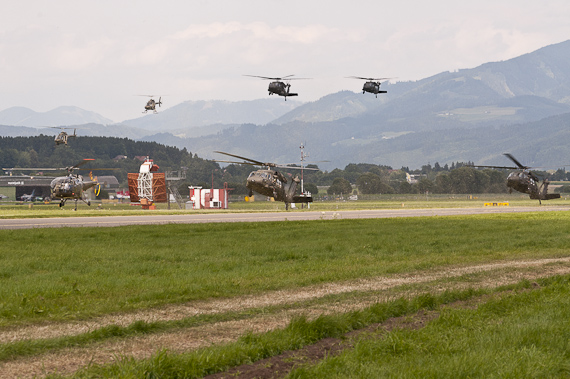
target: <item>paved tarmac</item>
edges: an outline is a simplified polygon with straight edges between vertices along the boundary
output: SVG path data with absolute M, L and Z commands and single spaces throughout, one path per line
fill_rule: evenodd
M 135 216 L 103 216 L 83 217 L 49 218 L 0 219 L 0 229 L 18 229 L 41 228 L 70 227 L 113 227 L 129 225 L 149 225 L 236 222 L 258 222 L 281 221 L 314 220 L 388 218 L 401 217 L 419 217 L 465 215 L 486 214 L 531 212 L 570 211 L 570 206 L 536 206 L 532 207 L 498 207 L 407 209 L 363 210 L 329 211 L 305 211 L 242 213 L 218 213 L 196 214 L 188 213 L 181 215 L 164 215 L 152 214 L 151 210 L 147 214 Z

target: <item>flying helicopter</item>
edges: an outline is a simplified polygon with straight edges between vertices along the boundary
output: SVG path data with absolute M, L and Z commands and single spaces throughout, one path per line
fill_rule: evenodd
M 293 96 L 298 96 L 298 93 L 290 93 L 290 88 L 291 84 L 287 81 L 294 80 L 298 80 L 309 79 L 311 78 L 291 78 L 295 75 L 288 75 L 281 78 L 276 78 L 260 76 L 252 75 L 245 75 L 243 76 L 254 77 L 259 78 L 267 80 L 272 80 L 269 85 L 268 89 L 269 95 L 276 94 L 285 98 Z M 287 83 L 284 83 L 285 80 Z
M 56 146 L 62 144 L 68 145 L 68 138 L 72 137 L 75 138 L 76 136 L 76 128 L 55 127 L 51 127 L 54 128 L 61 129 L 61 131 L 54 139 Z M 68 134 L 65 130 L 68 129 L 74 129 L 73 134 Z
M 350 78 L 355 79 L 366 80 L 366 81 L 362 89 L 363 93 L 367 92 L 375 94 L 375 95 L 377 99 L 377 94 L 382 93 L 386 93 L 388 92 L 384 90 L 380 90 L 381 82 L 387 80 L 392 79 L 394 78 L 368 78 L 353 76 L 351 76 L 347 78 Z
M 471 166 L 474 167 L 487 168 L 510 169 L 518 170 L 509 174 L 507 178 L 507 185 L 510 194 L 514 190 L 523 193 L 529 194 L 530 199 L 538 199 L 540 205 L 542 200 L 548 200 L 560 198 L 560 194 L 556 194 L 548 193 L 549 182 L 547 178 L 543 179 L 541 184 L 539 184 L 540 180 L 537 175 L 530 171 L 531 167 L 523 165 L 510 153 L 504 153 L 516 166 L 517 167 L 507 166 Z
M 152 95 L 139 95 L 141 96 L 145 96 L 150 97 L 150 98 L 144 108 L 145 110 L 141 113 L 146 113 L 150 110 L 154 111 L 152 112 L 154 113 L 158 113 L 156 109 L 156 105 L 161 106 L 161 98 L 160 96 L 158 102 L 153 99 L 154 96 Z
M 298 185 L 301 181 L 298 176 L 293 177 L 290 182 L 282 173 L 272 168 L 302 169 L 300 167 L 288 166 L 271 163 L 266 163 L 236 155 L 218 151 L 214 152 L 236 158 L 243 159 L 243 162 L 216 160 L 216 162 L 220 162 L 238 164 L 242 164 L 265 167 L 251 172 L 248 177 L 246 182 L 246 186 L 249 190 L 249 197 L 253 196 L 253 191 L 268 197 L 272 197 L 277 201 L 281 201 L 285 203 L 285 209 L 288 210 L 291 203 L 307 203 L 312 202 L 312 196 L 308 196 L 303 194 L 299 195 L 295 194 Z M 317 169 L 304 167 L 304 170 L 319 170 Z

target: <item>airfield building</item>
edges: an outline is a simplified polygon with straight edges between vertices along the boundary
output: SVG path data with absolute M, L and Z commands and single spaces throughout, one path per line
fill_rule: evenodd
M 22 195 L 33 195 L 35 197 L 45 198 L 51 196 L 51 189 L 50 184 L 54 177 L 34 176 L 0 176 L 0 194 L 3 200 L 12 201 L 21 200 Z

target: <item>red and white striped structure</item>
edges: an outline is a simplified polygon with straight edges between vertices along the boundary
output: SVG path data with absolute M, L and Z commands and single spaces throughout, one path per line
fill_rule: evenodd
M 192 204 L 192 209 L 227 209 L 228 205 L 229 189 L 225 188 L 221 189 L 206 189 L 199 187 L 190 186 L 190 201 Z

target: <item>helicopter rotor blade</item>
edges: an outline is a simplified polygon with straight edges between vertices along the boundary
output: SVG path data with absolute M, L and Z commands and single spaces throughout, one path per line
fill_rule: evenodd
M 295 166 L 281 165 L 275 165 L 275 167 L 287 169 L 305 170 L 320 171 L 320 169 L 304 167 Z
M 289 75 L 281 77 L 269 77 L 253 75 L 242 75 L 244 76 L 258 78 L 269 80 L 281 81 L 296 80 L 301 80 L 312 79 L 310 78 L 293 78 L 294 74 L 290 74 L 292 75 Z
M 260 165 L 256 163 L 244 162 L 230 161 L 224 160 L 213 160 L 213 162 L 227 163 L 234 164 L 243 164 L 255 166 Z
M 236 163 L 245 164 L 249 164 L 253 163 L 254 165 L 267 166 L 272 167 L 276 165 L 272 163 L 266 163 L 255 160 L 248 158 L 232 154 L 219 151 L 213 151 L 216 153 L 222 154 L 234 157 L 235 158 L 242 159 L 250 162 L 252 163 L 242 162 L 233 162 Z
M 519 167 L 505 166 L 501 166 L 475 165 L 466 165 L 466 167 L 483 168 L 487 168 L 506 169 L 519 169 Z
M 96 160 L 91 158 L 87 158 L 89 159 L 85 159 L 82 161 L 71 167 L 73 168 L 77 168 L 91 161 L 92 161 Z
M 502 154 L 506 156 L 518 166 L 518 168 L 523 169 L 527 169 L 530 167 L 522 165 L 512 154 L 508 153 L 506 153 Z
M 243 76 L 259 78 L 269 80 L 282 80 L 282 78 L 277 78 L 261 76 L 253 75 L 243 75 Z
M 354 76 L 350 76 L 346 78 L 360 79 L 360 80 L 377 81 L 385 80 L 396 79 L 394 78 L 370 78 Z

